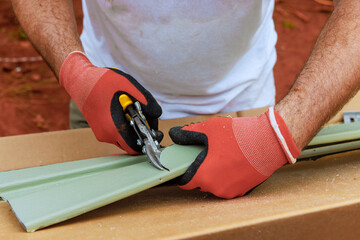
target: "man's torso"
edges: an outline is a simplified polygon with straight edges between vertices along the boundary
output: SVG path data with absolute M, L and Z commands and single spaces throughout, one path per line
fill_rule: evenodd
M 265 106 L 273 104 L 275 94 L 273 81 L 272 70 L 276 57 L 274 46 L 276 41 L 276 35 L 271 18 L 274 4 L 272 0 L 231 0 L 227 1 L 203 0 L 182 1 L 176 0 L 161 1 L 157 0 L 129 1 L 122 0 L 118 1 L 84 1 L 84 31 L 81 38 L 87 55 L 94 64 L 100 66 L 114 66 L 132 75 L 152 93 L 164 110 L 163 118 L 183 117 L 196 114 L 209 114 L 217 112 L 234 111 Z

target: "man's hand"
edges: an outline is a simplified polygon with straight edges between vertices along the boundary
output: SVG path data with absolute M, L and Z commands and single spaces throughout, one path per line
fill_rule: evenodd
M 186 172 L 180 179 L 180 184 L 183 189 L 193 189 L 199 187 L 201 191 L 210 192 L 217 196 L 225 198 L 231 198 L 243 195 L 264 181 L 277 169 L 288 162 L 295 163 L 296 159 L 300 153 L 291 136 L 284 121 L 277 112 L 270 108 L 270 110 L 258 117 L 231 118 L 221 117 L 213 118 L 203 122 L 182 127 L 175 127 L 171 129 L 169 133 L 173 141 L 178 144 L 200 144 L 206 146 L 205 150 L 198 155 L 196 159 Z
M 59 82 L 68 92 L 88 122 L 98 140 L 104 142 L 113 143 L 131 154 L 135 154 L 141 152 L 141 147 L 136 144 L 137 137 L 134 131 L 128 123 L 121 106 L 119 102 L 119 96 L 125 92 L 134 102 L 138 100 L 141 104 L 143 112 L 147 119 L 151 128 L 157 130 L 157 119 L 162 113 L 161 108 L 151 94 L 144 88 L 131 76 L 116 69 L 101 68 L 93 65 L 82 52 L 72 52 L 67 57 L 61 67 L 60 72 Z

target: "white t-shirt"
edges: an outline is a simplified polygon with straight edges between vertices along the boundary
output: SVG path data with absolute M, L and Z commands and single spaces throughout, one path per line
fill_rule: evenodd
M 86 54 L 94 65 L 105 67 L 116 67 L 131 75 L 152 93 L 163 109 L 162 119 L 177 118 L 200 114 L 211 114 L 221 112 L 231 112 L 273 105 L 275 100 L 275 89 L 272 69 L 276 60 L 275 46 L 277 38 L 272 17 L 275 0 L 138 0 L 83 0 L 84 26 L 81 38 Z

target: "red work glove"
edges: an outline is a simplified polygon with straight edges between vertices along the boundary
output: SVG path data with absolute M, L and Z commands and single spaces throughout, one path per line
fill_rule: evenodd
M 285 123 L 279 114 L 271 108 L 267 112 L 258 117 L 229 118 L 225 117 L 216 117 L 200 123 L 192 124 L 188 126 L 171 128 L 169 133 L 172 139 L 175 143 L 184 145 L 193 144 L 205 145 L 206 147 L 198 156 L 186 172 L 180 179 L 180 187 L 187 190 L 199 187 L 201 191 L 210 192 L 219 197 L 226 198 L 231 198 L 243 195 L 264 181 L 277 169 L 288 162 L 295 163 L 296 159 L 300 154 L 300 152 L 295 144 Z
M 131 76 L 119 70 L 115 69 L 102 68 L 94 66 L 82 52 L 72 52 L 67 57 L 61 67 L 59 77 L 59 82 L 71 96 L 90 126 L 98 140 L 104 142 L 113 143 L 131 154 L 135 154 L 141 152 L 141 147 L 136 144 L 137 137 L 135 132 L 128 123 L 118 99 L 121 94 L 125 93 L 134 101 L 140 101 L 143 112 L 152 128 L 157 130 L 157 119 L 162 113 L 161 108 L 151 94 L 144 88 Z

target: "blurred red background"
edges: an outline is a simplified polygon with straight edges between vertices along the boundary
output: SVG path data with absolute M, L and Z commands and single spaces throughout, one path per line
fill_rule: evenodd
M 26 35 L 21 29 L 11 8 L 10 0 L 0 0 L 0 130 L 0 136 L 5 136 L 56 130 L 68 129 L 68 110 L 69 96 L 58 84 L 56 79 L 44 61 L 24 62 L 6 62 L 4 58 L 36 57 L 38 54 L 31 45 Z M 276 98 L 278 102 L 286 93 L 293 83 L 309 55 L 320 31 L 333 10 L 332 1 L 326 0 L 277 0 L 275 8 L 274 17 L 278 38 L 277 48 L 278 60 L 274 70 L 277 92 Z M 74 0 L 74 6 L 80 34 L 82 27 L 82 13 L 80 0 Z

